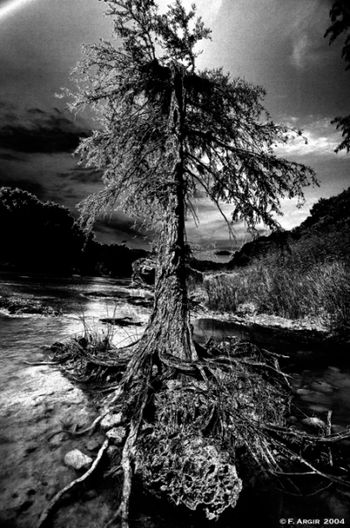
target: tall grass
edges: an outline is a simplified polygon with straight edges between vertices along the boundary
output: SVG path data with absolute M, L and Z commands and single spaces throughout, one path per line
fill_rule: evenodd
M 207 276 L 204 283 L 208 298 L 208 305 L 211 309 L 228 312 L 238 312 L 242 305 L 250 304 L 257 313 L 267 313 L 293 319 L 299 319 L 309 317 L 316 318 L 336 329 L 341 329 L 349 326 L 350 310 L 350 267 L 343 262 L 333 262 L 313 263 L 308 269 L 304 269 L 304 265 L 294 255 L 286 258 L 273 256 L 256 262 L 233 273 Z

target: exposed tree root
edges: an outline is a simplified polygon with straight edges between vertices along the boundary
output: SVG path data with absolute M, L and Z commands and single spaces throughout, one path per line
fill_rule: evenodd
M 109 445 L 109 440 L 106 438 L 98 453 L 94 461 L 89 469 L 81 476 L 73 481 L 57 493 L 50 502 L 47 507 L 42 513 L 37 524 L 36 528 L 41 528 L 44 526 L 53 510 L 57 505 L 60 500 L 66 493 L 74 488 L 89 478 L 91 474 L 95 471 Z
M 180 358 L 167 353 L 165 349 L 158 350 L 155 338 L 149 336 L 139 343 L 135 355 L 108 350 L 100 355 L 86 347 L 64 355 L 64 367 L 79 372 L 79 379 L 99 379 L 101 383 L 111 379 L 111 372 L 118 372 L 119 382 L 110 385 L 107 389 L 118 388 L 113 397 L 108 400 L 109 412 L 121 411 L 129 424 L 129 431 L 123 446 L 120 466 L 111 470 L 112 475 L 122 469 L 124 477 L 120 506 L 107 527 L 119 520 L 122 528 L 128 528 L 129 504 L 134 473 L 138 474 L 151 492 L 193 509 L 202 509 L 209 519 L 216 519 L 228 507 L 234 507 L 240 490 L 240 480 L 236 473 L 236 451 L 244 453 L 241 463 L 238 459 L 239 469 L 247 463 L 252 472 L 275 478 L 282 487 L 290 486 L 294 495 L 300 493 L 292 477 L 317 476 L 330 484 L 348 485 L 339 471 L 339 458 L 333 447 L 339 441 L 350 438 L 350 430 L 335 434 L 331 433 L 330 415 L 324 429 L 314 434 L 287 425 L 286 419 L 289 414 L 292 396 L 288 376 L 281 371 L 278 362 L 278 355 L 260 349 L 252 343 L 231 339 L 218 343 L 212 340 L 197 352 L 195 359 Z M 224 492 L 228 487 L 224 475 L 231 474 L 234 483 L 230 495 Z M 206 457 L 216 469 L 213 476 L 205 466 Z M 99 423 L 100 415 L 91 426 L 77 434 L 82 434 Z
M 24 364 L 31 366 L 52 366 L 59 365 L 59 362 L 49 361 L 33 362 L 27 361 L 23 361 Z
M 76 425 L 72 428 L 75 430 L 71 430 L 71 429 L 67 427 L 62 429 L 62 428 L 52 432 L 49 436 L 46 437 L 46 441 L 48 441 L 56 435 L 62 433 L 69 434 L 67 435 L 74 436 L 80 436 L 85 434 L 89 432 L 92 433 L 97 426 L 107 413 L 103 413 L 105 414 L 100 415 L 95 419 L 91 425 L 84 429 L 79 431 L 76 431 Z
M 97 426 L 106 415 L 108 413 L 106 413 L 99 415 L 92 423 L 92 424 L 86 428 L 82 430 L 73 432 L 72 434 L 75 436 L 80 436 L 85 434 L 88 432 L 90 432 L 90 434 L 94 431 Z
M 132 487 L 133 472 L 133 459 L 135 455 L 138 430 L 138 426 L 134 421 L 130 426 L 130 431 L 123 448 L 121 467 L 123 471 L 123 477 L 124 475 L 121 502 L 116 513 L 106 525 L 106 528 L 112 526 L 119 518 L 121 521 L 121 528 L 128 528 L 129 509 L 129 505 Z

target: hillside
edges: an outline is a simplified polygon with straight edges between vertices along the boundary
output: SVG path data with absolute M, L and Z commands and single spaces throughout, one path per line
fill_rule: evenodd
M 252 313 L 259 313 L 275 315 L 291 319 L 306 319 L 316 321 L 336 332 L 349 333 L 350 303 L 350 188 L 339 195 L 328 199 L 322 199 L 314 205 L 308 218 L 299 226 L 291 231 L 278 232 L 245 244 L 219 274 L 206 274 L 204 283 L 208 298 L 209 308 L 223 312 L 232 312 L 237 313 L 247 310 Z
M 240 250 L 236 252 L 231 260 L 227 265 L 227 269 L 248 265 L 256 260 L 273 255 L 285 258 L 289 254 L 293 252 L 299 254 L 300 258 L 305 260 L 304 265 L 305 267 L 316 262 L 332 261 L 339 260 L 350 262 L 350 187 L 337 196 L 326 199 L 321 199 L 312 207 L 310 214 L 304 222 L 292 230 L 275 232 L 268 236 L 263 236 L 244 245 Z

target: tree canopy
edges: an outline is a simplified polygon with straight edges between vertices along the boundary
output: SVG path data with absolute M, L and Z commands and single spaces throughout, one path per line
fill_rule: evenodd
M 0 240 L 1 262 L 13 266 L 28 269 L 46 271 L 58 271 L 65 272 L 70 271 L 78 265 L 85 239 L 85 235 L 70 213 L 68 209 L 53 202 L 42 202 L 29 192 L 15 188 L 0 187 Z
M 336 0 L 333 5 L 330 11 L 330 16 L 331 24 L 325 33 L 325 37 L 329 36 L 329 43 L 332 44 L 339 36 L 344 36 L 344 42 L 342 50 L 342 57 L 346 64 L 346 70 L 350 69 L 350 7 L 347 0 Z M 343 117 L 337 117 L 332 121 L 342 133 L 343 140 L 336 149 L 336 153 L 342 150 L 350 151 L 350 115 Z
M 184 198 L 187 210 L 195 214 L 194 202 L 199 192 L 203 192 L 221 209 L 221 203 L 233 203 L 232 221 L 244 219 L 250 228 L 261 221 L 271 228 L 278 225 L 276 215 L 280 214 L 280 198 L 303 198 L 303 187 L 315 179 L 313 171 L 305 166 L 277 157 L 275 147 L 285 143 L 297 132 L 275 123 L 263 107 L 264 89 L 239 78 L 233 79 L 221 69 L 198 71 L 196 64 L 198 43 L 211 35 L 202 20 L 195 17 L 195 6 L 187 13 L 179 0 L 175 1 L 166 13 L 161 14 L 153 0 L 107 0 L 108 14 L 113 17 L 115 42 L 103 41 L 85 48 L 83 58 L 75 71 L 77 87 L 72 107 L 76 110 L 88 105 L 95 109 L 99 126 L 90 137 L 83 140 L 78 150 L 84 163 L 103 170 L 104 188 L 99 194 L 89 198 L 81 205 L 90 221 L 103 210 L 116 204 L 127 212 L 158 220 L 166 208 L 169 193 L 174 184 L 171 176 L 178 150 L 181 160 Z M 170 123 L 174 104 L 180 105 L 178 123 Z M 178 98 L 175 103 L 174 88 Z

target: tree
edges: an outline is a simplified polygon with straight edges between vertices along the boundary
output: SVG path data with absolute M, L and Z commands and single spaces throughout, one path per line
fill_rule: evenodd
M 102 210 L 117 204 L 127 212 L 145 216 L 161 223 L 154 309 L 139 350 L 152 354 L 156 346 L 160 358 L 168 354 L 184 359 L 194 359 L 196 355 L 191 339 L 186 282 L 187 246 L 185 232 L 185 215 L 193 210 L 193 201 L 200 188 L 220 208 L 220 202 L 234 203 L 232 220 L 245 219 L 251 228 L 261 220 L 270 227 L 278 226 L 274 215 L 280 213 L 279 197 L 302 197 L 302 187 L 315 178 L 310 168 L 276 157 L 273 147 L 288 140 L 288 129 L 272 122 L 262 105 L 264 90 L 239 79 L 232 79 L 220 69 L 198 72 L 196 68 L 196 44 L 211 34 L 200 19 L 195 20 L 195 9 L 187 14 L 180 1 L 176 0 L 166 14 L 159 14 L 154 0 L 111 0 L 106 2 L 113 19 L 117 45 L 103 41 L 86 49 L 84 58 L 78 67 L 78 88 L 73 107 L 78 110 L 88 104 L 96 110 L 100 126 L 90 137 L 82 141 L 78 151 L 87 165 L 103 169 L 104 190 L 90 197 L 82 205 L 81 210 L 89 225 Z
M 233 203 L 232 221 L 245 220 L 251 229 L 260 221 L 272 228 L 279 227 L 275 216 L 280 214 L 280 199 L 284 197 L 303 199 L 303 186 L 316 181 L 313 171 L 305 166 L 277 157 L 275 147 L 286 142 L 296 132 L 274 123 L 263 107 L 264 90 L 241 79 L 233 79 L 220 69 L 198 71 L 196 64 L 198 43 L 211 35 L 202 20 L 196 18 L 194 5 L 187 13 L 179 0 L 175 0 L 166 13 L 160 13 L 154 0 L 106 0 L 109 15 L 113 17 L 116 42 L 102 41 L 85 49 L 84 56 L 76 71 L 77 88 L 71 108 L 78 111 L 88 105 L 95 110 L 99 126 L 89 138 L 83 139 L 78 149 L 82 162 L 103 172 L 104 189 L 99 193 L 89 197 L 80 206 L 87 229 L 91 227 L 95 217 L 116 204 L 127 212 L 145 217 L 159 227 L 158 258 L 153 311 L 143 336 L 134 347 L 123 380 L 124 394 L 128 394 L 131 422 L 123 453 L 124 484 L 120 514 L 126 527 L 132 470 L 131 460 L 151 387 L 162 387 L 168 378 L 176 378 L 185 385 L 189 372 L 204 381 L 208 374 L 198 359 L 199 349 L 192 340 L 186 278 L 188 251 L 185 228 L 186 215 L 194 213 L 194 202 L 199 191 L 203 192 L 221 209 L 221 203 Z
M 346 63 L 346 69 L 350 69 L 350 7 L 347 0 L 336 0 L 334 3 L 330 11 L 331 24 L 325 33 L 325 37 L 329 36 L 329 43 L 331 44 L 340 36 L 344 33 L 345 39 L 342 51 L 342 57 Z M 337 117 L 331 122 L 341 131 L 343 139 L 337 148 L 336 152 L 346 149 L 348 153 L 350 150 L 350 115 L 343 117 Z
M 29 192 L 15 188 L 0 187 L 0 244 L 2 261 L 17 268 L 46 271 L 52 271 L 71 272 L 78 264 L 81 259 L 81 254 L 85 238 L 84 233 L 67 209 L 53 202 L 42 202 Z

